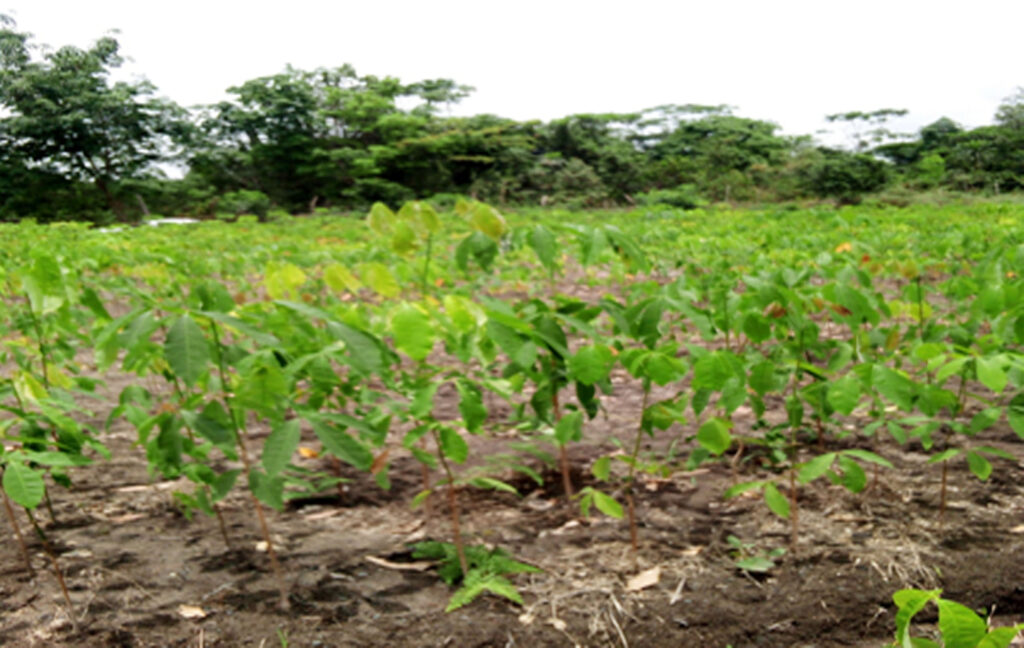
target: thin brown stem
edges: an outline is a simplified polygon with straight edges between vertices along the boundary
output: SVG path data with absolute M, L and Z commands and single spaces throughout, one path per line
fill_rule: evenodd
M 635 560 L 639 548 L 638 535 L 635 512 L 635 504 L 633 494 L 633 488 L 640 447 L 644 430 L 643 418 L 648 406 L 650 391 L 650 385 L 645 383 L 640 418 L 637 428 L 626 485 L 626 495 L 630 529 L 631 544 Z
M 227 374 L 223 358 L 223 350 L 220 344 L 218 328 L 215 322 L 211 321 L 212 332 L 217 353 L 217 361 L 222 391 L 222 396 L 232 427 L 247 483 L 249 481 L 252 467 L 245 441 L 245 431 L 238 423 L 227 390 Z M 280 598 L 279 603 L 281 610 L 288 610 L 290 606 L 287 591 L 286 581 L 275 550 L 261 502 L 250 489 L 249 493 L 272 567 L 278 581 Z
M 566 445 L 559 445 L 559 460 L 562 477 L 564 493 L 567 505 L 572 509 L 573 503 L 572 499 L 574 492 L 570 472 L 570 465 Z M 553 410 L 553 417 L 556 425 L 562 418 L 557 384 L 552 378 L 552 394 L 551 399 Z M 555 367 L 555 361 L 553 356 L 551 360 L 552 368 L 552 375 L 554 375 Z
M 17 541 L 27 570 L 30 576 L 34 578 L 35 571 L 31 563 L 30 556 L 13 508 L 7 495 L 6 491 L 0 488 L 0 494 L 2 497 L 6 515 L 14 530 Z
M 48 556 L 68 609 L 68 613 L 73 627 L 77 632 L 77 621 L 75 617 L 74 609 L 64 577 L 59 565 L 56 555 L 48 539 L 36 521 L 30 509 L 26 507 L 24 509 L 44 549 L 44 553 Z
M 947 492 L 948 470 L 948 461 L 943 461 L 942 464 L 941 483 L 940 496 L 940 509 L 939 516 L 940 524 L 944 522 L 945 514 L 947 506 Z
M 216 516 L 221 534 L 226 546 L 229 551 L 233 548 L 228 534 L 226 525 L 221 508 L 215 502 L 212 507 Z
M 441 442 L 437 430 L 432 428 L 431 432 L 435 442 L 439 459 L 447 476 L 448 490 L 448 500 L 453 539 L 462 572 L 464 577 L 468 574 L 468 566 L 461 535 L 459 511 L 454 475 L 442 449 Z

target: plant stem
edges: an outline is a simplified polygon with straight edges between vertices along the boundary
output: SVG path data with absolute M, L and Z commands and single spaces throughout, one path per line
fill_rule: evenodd
M 566 445 L 563 444 L 559 446 L 559 458 L 563 484 L 563 488 L 567 504 L 571 508 L 573 504 L 572 500 L 573 494 L 573 488 L 570 473 L 570 465 Z M 561 413 L 557 385 L 552 378 L 552 395 L 553 417 L 556 424 L 561 420 Z M 553 373 L 555 361 L 552 357 L 552 367 Z
M 432 247 L 433 235 L 429 233 L 426 243 L 426 252 L 422 274 L 421 281 L 421 295 L 425 298 L 427 295 L 427 289 L 429 282 L 429 267 L 432 255 Z
M 226 546 L 229 551 L 233 548 L 228 534 L 226 524 L 221 509 L 217 503 L 213 503 L 212 506 L 219 524 L 219 528 Z
M 639 546 L 635 512 L 635 505 L 633 493 L 633 488 L 638 456 L 644 430 L 643 418 L 648 405 L 650 393 L 650 383 L 645 381 L 644 386 L 642 406 L 639 424 L 637 428 L 626 486 L 626 495 L 630 529 L 631 544 L 635 560 Z
M 14 530 L 25 565 L 30 577 L 35 577 L 35 571 L 32 566 L 30 556 L 23 536 L 16 518 L 14 510 L 7 495 L 6 491 L 0 488 L 0 495 L 2 495 L 6 515 Z
M 439 459 L 447 476 L 448 488 L 448 500 L 453 539 L 463 576 L 468 575 L 468 563 L 466 558 L 461 535 L 459 511 L 454 475 L 442 449 L 440 438 L 436 429 L 431 428 L 431 432 L 435 442 Z
M 30 304 L 29 312 L 37 338 L 37 343 L 39 351 L 42 372 L 41 375 L 44 387 L 48 390 L 50 386 L 49 381 L 48 370 L 47 351 L 40 322 Z
M 226 372 L 218 329 L 215 321 L 211 320 L 212 332 L 217 353 L 217 360 L 223 399 L 232 427 L 246 479 L 249 483 L 251 472 L 251 463 L 245 443 L 244 429 L 239 426 L 227 390 Z M 288 610 L 290 606 L 285 579 L 273 545 L 262 504 L 250 488 L 249 493 L 267 550 L 279 587 L 280 599 L 279 604 L 282 610 Z
M 944 524 L 944 520 L 947 504 L 947 489 L 948 467 L 948 460 L 942 462 L 941 486 L 940 493 L 940 508 L 939 517 L 940 525 Z
M 29 508 L 25 507 L 24 509 L 44 549 L 44 551 L 50 560 L 65 601 L 67 605 L 69 617 L 74 628 L 77 632 L 77 622 L 67 586 L 58 562 L 57 557 L 48 539 L 38 524 Z

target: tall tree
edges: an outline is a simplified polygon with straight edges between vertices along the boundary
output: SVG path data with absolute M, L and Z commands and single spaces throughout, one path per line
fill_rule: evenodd
M 12 155 L 37 168 L 73 181 L 93 183 L 111 210 L 121 218 L 127 213 L 118 186 L 125 179 L 140 176 L 153 169 L 153 163 L 167 159 L 173 140 L 183 132 L 183 111 L 172 103 L 155 96 L 155 87 L 147 81 L 111 83 L 109 72 L 122 63 L 117 41 L 109 37 L 100 38 L 89 50 L 68 46 L 44 54 L 38 61 L 32 57 L 30 35 L 16 31 L 14 21 L 6 18 L 0 22 L 0 115 L 0 144 Z

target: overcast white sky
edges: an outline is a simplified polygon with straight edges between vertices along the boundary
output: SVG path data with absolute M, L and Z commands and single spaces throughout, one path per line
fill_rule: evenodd
M 454 114 L 493 113 L 517 119 L 549 119 L 579 112 L 626 112 L 667 103 L 731 104 L 740 115 L 775 121 L 789 134 L 809 134 L 824 126 L 824 114 L 889 107 L 910 109 L 909 117 L 895 125 L 911 131 L 944 115 L 970 127 L 989 123 L 999 102 L 1024 83 L 1024 55 L 1020 39 L 1024 8 L 1023 0 L 922 1 L 756 0 L 655 1 L 495 0 L 225 1 L 0 0 L 0 11 L 10 14 L 42 44 L 85 46 L 114 28 L 124 54 L 134 59 L 125 69 L 154 82 L 163 94 L 184 105 L 215 102 L 231 84 L 281 71 L 287 63 L 303 69 L 352 63 L 360 74 L 393 75 L 407 82 L 443 76 L 477 88 L 474 94 L 453 110 Z

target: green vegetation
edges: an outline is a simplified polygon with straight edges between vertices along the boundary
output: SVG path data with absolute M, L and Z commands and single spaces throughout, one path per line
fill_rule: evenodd
M 350 66 L 302 70 L 289 67 L 280 73 L 244 81 L 228 90 L 230 100 L 189 110 L 157 97 L 157 89 L 145 81 L 111 83 L 109 76 L 122 62 L 117 41 L 107 36 L 86 50 L 68 46 L 33 57 L 34 43 L 9 18 L 0 17 L 0 219 L 135 221 L 153 214 L 232 218 L 248 214 L 265 220 L 272 213 L 312 213 L 318 208 L 365 209 L 378 200 L 395 209 L 405 201 L 431 199 L 437 208 L 450 208 L 453 195 L 464 195 L 499 205 L 561 205 L 573 208 L 660 204 L 689 208 L 720 201 L 761 204 L 780 201 L 817 200 L 856 203 L 871 193 L 892 204 L 907 204 L 918 192 L 999 194 L 1019 190 L 1024 172 L 1024 96 L 1016 94 L 995 109 L 995 124 L 968 130 L 945 117 L 913 133 L 892 133 L 885 122 L 907 111 L 888 109 L 830 115 L 828 120 L 854 133 L 849 150 L 820 146 L 809 136 L 782 136 L 776 124 L 734 115 L 730 106 L 669 105 L 623 114 L 600 113 L 572 115 L 546 123 L 516 121 L 493 115 L 446 117 L 441 109 L 466 97 L 473 89 L 444 78 L 407 83 L 395 78 L 360 75 Z M 184 179 L 163 177 L 160 165 L 175 164 L 187 170 Z

